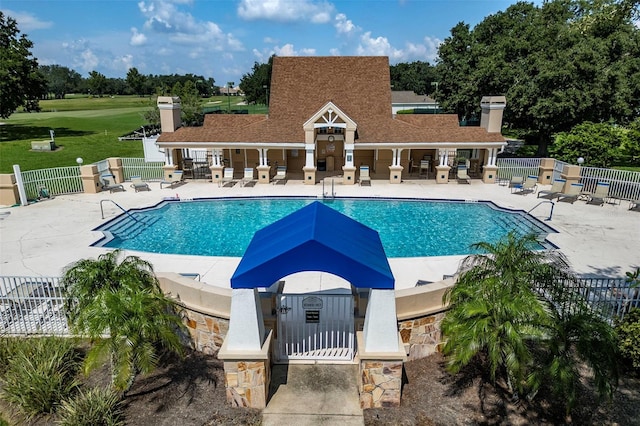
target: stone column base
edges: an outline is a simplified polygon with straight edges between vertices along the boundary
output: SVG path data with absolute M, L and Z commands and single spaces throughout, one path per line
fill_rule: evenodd
M 96 165 L 84 165 L 80 167 L 81 180 L 82 181 L 84 193 L 91 194 L 95 194 L 101 191 L 101 184 L 99 175 L 98 170 Z
M 304 177 L 304 184 L 307 185 L 315 185 L 316 183 L 316 167 L 312 166 L 310 167 L 303 167 Z
M 264 166 L 257 166 L 256 168 L 258 172 L 258 183 L 263 184 L 269 184 L 270 182 L 270 173 L 271 167 L 267 165 L 262 165 Z
M 388 181 L 392 184 L 398 184 L 402 182 L 402 172 L 404 168 L 403 166 L 389 166 L 390 176 Z
M 449 181 L 449 172 L 451 168 L 451 167 L 444 165 L 446 166 L 442 166 L 438 165 L 440 166 L 436 166 L 436 183 L 441 184 L 447 184 Z
M 224 360 L 225 380 L 227 402 L 235 407 L 244 407 L 264 409 L 267 402 L 271 376 L 270 349 L 272 334 L 270 330 L 262 349 L 259 353 L 254 352 L 228 351 L 224 343 L 218 354 L 218 358 Z
M 18 189 L 16 182 L 15 174 L 0 174 L 0 205 L 11 206 L 20 203 L 20 199 Z
M 355 184 L 356 180 L 355 181 L 356 172 L 357 168 L 352 166 L 343 166 L 343 185 L 351 185 Z
M 223 168 L 225 168 L 221 165 L 214 165 L 209 167 L 211 171 L 212 181 L 212 183 L 217 183 L 221 182 L 223 174 Z
M 550 158 L 543 158 L 540 165 L 539 170 L 538 179 L 538 183 L 545 185 L 552 185 L 552 178 L 555 164 L 555 160 Z
M 497 179 L 497 174 L 498 168 L 497 166 L 493 166 L 485 165 L 483 169 L 483 178 L 482 178 L 484 183 L 496 183 Z

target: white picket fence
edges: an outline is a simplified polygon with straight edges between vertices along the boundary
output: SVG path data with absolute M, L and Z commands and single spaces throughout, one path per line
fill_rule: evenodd
M 514 176 L 520 176 L 525 177 L 531 175 L 538 176 L 541 160 L 540 158 L 498 158 L 496 164 L 498 168 L 497 174 L 498 180 L 509 180 Z
M 625 200 L 640 200 L 640 172 L 590 167 L 581 167 L 580 181 L 584 186 L 584 190 L 594 192 L 598 182 L 605 182 L 609 183 L 609 196 L 616 199 Z

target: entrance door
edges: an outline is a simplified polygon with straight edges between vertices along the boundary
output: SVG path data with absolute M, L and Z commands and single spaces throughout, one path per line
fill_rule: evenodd
M 298 294 L 280 294 L 277 301 L 278 323 L 278 337 L 279 361 L 296 360 L 322 360 L 349 361 L 353 360 L 355 343 L 353 295 L 320 295 Z

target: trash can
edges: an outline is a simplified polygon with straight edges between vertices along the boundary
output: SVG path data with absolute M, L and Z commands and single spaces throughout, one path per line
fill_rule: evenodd
M 318 171 L 326 171 L 326 159 L 318 159 L 317 162 L 317 167 Z

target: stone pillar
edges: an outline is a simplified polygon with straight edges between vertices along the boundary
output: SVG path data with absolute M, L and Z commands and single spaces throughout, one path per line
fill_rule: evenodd
M 389 166 L 390 174 L 389 182 L 392 184 L 398 184 L 402 182 L 402 172 L 404 168 L 403 166 L 395 165 L 397 166 L 391 165 L 393 166 Z
M 304 178 L 304 184 L 307 185 L 315 185 L 316 181 L 316 167 L 314 166 L 305 166 L 304 168 L 303 166 Z
M 221 181 L 223 174 L 223 165 L 218 164 L 220 165 L 213 165 L 209 167 L 211 171 L 212 181 L 212 183 L 218 183 Z
M 357 336 L 359 351 L 358 355 L 359 363 L 359 384 L 358 382 L 361 408 L 399 407 L 400 403 L 402 386 L 402 377 L 403 363 L 406 358 L 404 351 L 398 351 L 394 353 L 372 353 L 364 350 L 363 333 L 357 331 Z
M 235 407 L 244 407 L 264 409 L 267 402 L 271 376 L 270 349 L 272 338 L 271 330 L 259 351 L 244 350 L 230 350 L 227 345 L 228 337 L 218 353 L 218 358 L 224 361 L 225 379 L 227 402 Z
M 258 172 L 258 183 L 265 184 L 269 184 L 270 182 L 270 173 L 271 167 L 267 165 L 261 165 L 256 168 Z M 306 175 L 305 177 L 305 184 L 306 182 Z
M 575 165 L 565 165 L 561 174 L 561 178 L 566 179 L 565 185 L 562 192 L 566 192 L 570 188 L 572 183 L 579 183 L 580 178 L 581 166 Z
M 20 201 L 18 190 L 16 183 L 15 174 L 0 174 L 0 205 L 11 206 L 19 203 Z
M 356 179 L 355 181 L 356 172 L 357 168 L 353 166 L 349 166 L 345 165 L 342 169 L 343 169 L 343 185 L 351 185 L 355 184 Z
M 540 164 L 538 178 L 538 183 L 545 185 L 551 185 L 552 183 L 553 173 L 555 164 L 555 160 L 552 158 L 542 158 Z
M 497 175 L 498 167 L 494 165 L 485 165 L 483 168 L 483 175 L 482 179 L 484 183 L 496 183 L 497 179 Z
M 112 175 L 114 175 L 116 183 L 124 183 L 124 176 L 121 158 L 107 158 L 110 170 Z
M 84 193 L 91 194 L 95 194 L 101 191 L 101 184 L 97 166 L 95 165 L 84 165 L 80 167 L 80 175 L 83 186 Z
M 436 166 L 436 183 L 441 184 L 447 184 L 449 180 L 448 178 L 450 169 L 452 168 L 447 165 L 440 165 Z

